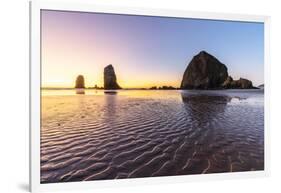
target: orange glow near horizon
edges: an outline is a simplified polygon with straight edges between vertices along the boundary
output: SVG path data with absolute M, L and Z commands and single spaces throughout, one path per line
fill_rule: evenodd
M 175 73 L 170 71 L 170 67 L 159 69 L 154 65 L 149 63 L 159 63 L 157 57 L 139 59 L 136 52 L 132 52 L 130 46 L 118 39 L 111 40 L 112 37 L 104 38 L 101 40 L 99 32 L 95 29 L 91 29 L 91 36 L 87 35 L 83 35 L 83 33 L 90 33 L 84 29 L 86 28 L 77 28 L 67 31 L 66 27 L 58 24 L 55 19 L 49 18 L 47 15 L 43 17 L 42 28 L 42 56 L 42 78 L 41 87 L 46 88 L 74 88 L 76 77 L 79 75 L 83 75 L 85 80 L 85 87 L 93 87 L 96 85 L 99 87 L 103 87 L 103 70 L 105 66 L 112 64 L 116 74 L 118 84 L 123 88 L 149 88 L 153 86 L 168 86 L 179 87 L 181 74 L 185 67 L 183 63 L 183 69 Z
M 99 87 L 103 87 L 103 68 L 95 71 L 80 71 L 80 73 L 75 73 L 73 69 L 71 69 L 64 71 L 58 72 L 58 76 L 54 75 L 50 76 L 51 73 L 45 72 L 46 77 L 48 74 L 48 78 L 42 81 L 42 88 L 74 88 L 75 82 L 78 75 L 83 75 L 85 80 L 85 87 L 93 87 L 96 85 Z M 167 86 L 180 87 L 180 80 L 166 81 L 165 76 L 158 76 L 157 79 L 159 80 L 155 80 L 155 76 L 151 75 L 145 77 L 145 81 L 137 72 L 131 74 L 125 71 L 119 74 L 117 69 L 115 69 L 118 84 L 123 88 L 149 88 L 155 86 L 159 87 L 162 86 Z
M 46 10 L 41 10 L 41 87 L 46 88 L 74 88 L 75 82 L 78 75 L 84 75 L 85 87 L 103 87 L 103 70 L 107 65 L 112 64 L 116 74 L 118 84 L 123 88 L 149 88 L 153 86 L 167 86 L 180 87 L 181 80 L 188 63 L 192 60 L 193 56 L 204 50 L 218 58 L 221 62 L 226 64 L 230 75 L 236 79 L 242 77 L 252 80 L 254 85 L 257 86 L 264 83 L 263 66 L 263 24 L 259 23 L 233 22 L 224 21 L 159 17 L 149 17 L 78 12 Z

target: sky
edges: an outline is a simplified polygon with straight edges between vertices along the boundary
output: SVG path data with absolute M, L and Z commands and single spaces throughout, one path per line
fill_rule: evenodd
M 229 74 L 235 79 L 242 77 L 251 80 L 256 87 L 264 82 L 264 27 L 263 23 L 210 20 L 179 18 L 126 15 L 46 10 L 41 10 L 41 55 L 42 87 L 74 87 L 76 77 L 80 74 L 84 76 L 86 87 L 103 86 L 103 70 L 106 65 L 113 64 L 119 85 L 124 88 L 148 88 L 152 86 L 161 86 L 165 85 L 179 87 L 185 70 L 193 56 L 204 50 L 214 56 L 227 66 Z

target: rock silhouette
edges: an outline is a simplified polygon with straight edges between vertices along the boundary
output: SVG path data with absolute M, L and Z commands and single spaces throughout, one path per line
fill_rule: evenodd
M 253 89 L 255 88 L 250 80 L 242 78 L 234 81 L 232 77 L 228 75 L 228 71 L 226 65 L 222 63 L 216 58 L 210 54 L 204 51 L 202 51 L 194 57 L 191 61 L 185 71 L 183 77 L 181 84 L 181 89 Z
M 233 80 L 231 76 L 229 76 L 222 85 L 223 88 L 230 89 L 250 89 L 254 88 L 252 82 L 249 80 L 242 78 L 241 78 L 238 80 Z
M 260 89 L 264 89 L 264 84 L 262 84 L 257 87 Z
M 118 85 L 116 75 L 113 67 L 111 64 L 109 65 L 104 68 L 104 89 L 120 89 L 122 88 Z
M 75 88 L 85 88 L 84 77 L 81 75 L 79 75 L 76 79 Z
M 226 80 L 223 82 L 222 87 L 225 88 L 230 88 L 231 85 L 233 81 L 233 78 L 230 76 L 228 76 Z
M 213 89 L 220 88 L 221 86 L 227 78 L 228 76 L 228 71 L 226 66 L 213 56 L 208 53 L 204 51 L 201 51 L 200 53 L 193 57 L 193 58 L 185 70 L 181 84 L 181 89 Z

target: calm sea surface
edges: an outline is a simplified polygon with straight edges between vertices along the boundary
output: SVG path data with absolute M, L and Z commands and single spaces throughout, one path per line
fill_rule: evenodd
M 231 90 L 209 91 L 151 90 L 123 90 L 106 93 L 102 90 L 42 90 L 41 131 L 41 183 L 127 178 L 178 175 L 264 170 L 264 95 L 263 90 Z

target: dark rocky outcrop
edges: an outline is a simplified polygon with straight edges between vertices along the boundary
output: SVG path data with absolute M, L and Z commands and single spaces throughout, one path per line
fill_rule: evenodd
M 244 79 L 245 78 L 241 78 L 238 80 L 233 80 L 231 76 L 229 76 L 224 82 L 222 85 L 222 88 L 229 89 L 250 89 L 255 88 L 250 80 Z
M 228 76 L 226 80 L 225 80 L 221 86 L 224 88 L 230 88 L 231 83 L 232 85 L 233 79 L 231 76 Z
M 122 88 L 118 85 L 116 75 L 113 67 L 111 64 L 109 65 L 104 68 L 104 89 L 120 89 Z
M 236 88 L 245 89 L 251 89 L 256 87 L 253 87 L 252 81 L 251 81 L 247 79 L 241 78 L 238 80 L 234 81 L 234 84 Z
M 173 90 L 178 89 L 172 86 L 163 86 L 158 88 L 160 90 Z
M 191 61 L 185 71 L 183 77 L 181 84 L 181 89 L 251 89 L 255 88 L 250 80 L 242 78 L 238 80 L 234 80 L 231 76 L 228 75 L 228 71 L 226 66 L 213 56 L 208 53 L 204 51 L 202 51 L 194 57 Z
M 153 86 L 149 89 L 152 90 L 157 90 L 158 89 L 157 86 Z
M 178 88 L 171 86 L 164 86 L 166 85 L 158 87 L 157 86 L 153 86 L 150 88 L 148 89 L 153 90 L 174 90 L 178 89 Z
M 257 87 L 260 89 L 264 89 L 264 84 L 262 84 Z
M 75 88 L 85 88 L 85 86 L 84 77 L 81 75 L 79 75 L 76 79 Z
M 213 89 L 220 88 L 222 83 L 225 81 L 228 76 L 228 71 L 226 66 L 213 56 L 204 51 L 201 51 L 198 55 L 194 56 L 185 71 L 183 77 L 181 84 L 181 89 Z

